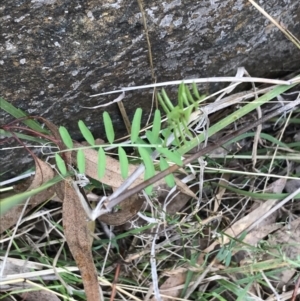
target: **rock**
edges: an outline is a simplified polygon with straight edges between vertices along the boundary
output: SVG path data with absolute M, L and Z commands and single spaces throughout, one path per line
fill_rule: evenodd
M 57 125 L 64 125 L 69 129 L 75 139 L 81 136 L 76 123 L 80 118 L 91 128 L 96 137 L 104 138 L 101 114 L 104 109 L 86 110 L 80 106 L 93 106 L 111 101 L 119 95 L 91 98 L 90 95 L 130 86 L 152 83 L 148 46 L 143 25 L 142 14 L 137 0 L 84 0 L 7 0 L 0 4 L 1 23 L 0 50 L 0 90 L 3 98 L 32 115 L 38 115 L 49 119 Z M 297 48 L 273 25 L 247 1 L 234 0 L 214 1 L 175 0 L 171 1 L 148 0 L 143 3 L 151 45 L 154 72 L 158 82 L 187 78 L 193 78 L 213 76 L 233 76 L 238 66 L 245 66 L 251 75 L 275 77 L 281 72 L 290 72 L 297 69 L 296 63 L 300 56 Z M 263 3 L 263 7 L 268 13 L 281 22 L 295 35 L 300 31 L 300 2 L 271 0 Z M 136 107 L 143 107 L 145 122 L 151 109 L 152 90 L 127 92 L 123 103 L 131 120 Z M 20 173 L 29 157 L 26 152 L 22 155 L 15 150 L 1 152 L 1 171 L 10 171 L 6 176 Z M 120 135 L 124 134 L 124 124 L 116 104 L 106 108 L 113 117 L 115 128 Z M 203 92 L 212 91 L 224 84 L 207 84 L 200 87 Z M 2 110 L 0 117 L 5 124 L 10 119 Z M 177 89 L 169 87 L 168 91 Z

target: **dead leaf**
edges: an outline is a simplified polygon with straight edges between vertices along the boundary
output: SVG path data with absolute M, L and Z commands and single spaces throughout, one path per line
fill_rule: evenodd
M 102 293 L 98 280 L 96 267 L 95 266 L 91 248 L 92 244 L 91 233 L 90 233 L 87 221 L 88 219 L 84 210 L 83 209 L 78 196 L 71 184 L 67 180 L 60 184 L 64 187 L 63 216 L 63 224 L 64 232 L 68 245 L 73 256 L 80 271 L 82 278 L 85 291 L 87 297 L 87 301 L 96 301 L 103 300 Z
M 32 291 L 21 294 L 21 298 L 24 300 L 29 301 L 37 301 L 35 300 L 44 301 L 60 301 L 60 299 L 55 294 L 45 290 L 40 290 L 38 291 Z

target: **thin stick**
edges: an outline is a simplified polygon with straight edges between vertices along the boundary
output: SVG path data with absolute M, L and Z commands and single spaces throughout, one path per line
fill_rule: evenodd
M 293 83 L 300 82 L 300 78 L 295 78 L 287 81 L 261 78 L 253 77 L 244 78 L 244 77 L 239 78 L 235 77 L 213 77 L 207 78 L 186 79 L 166 82 L 162 82 L 158 83 L 139 86 L 131 87 L 125 87 L 119 90 L 110 91 L 93 95 L 90 95 L 90 97 L 96 97 L 101 95 L 105 95 L 117 93 L 122 93 L 126 91 L 131 91 L 141 89 L 145 89 L 165 86 L 174 85 L 179 85 L 182 83 L 188 84 L 197 83 L 201 83 L 224 82 L 249 82 L 266 83 L 280 85 L 289 85 Z

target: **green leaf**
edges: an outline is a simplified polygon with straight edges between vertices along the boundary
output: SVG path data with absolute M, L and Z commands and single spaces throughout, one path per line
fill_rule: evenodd
M 62 139 L 67 148 L 71 149 L 72 147 L 73 149 L 73 142 L 71 136 L 70 136 L 68 131 L 64 126 L 60 126 L 59 128 L 59 132 Z
M 171 111 L 175 108 L 174 107 L 167 94 L 165 90 L 166 89 L 162 89 L 162 95 L 164 102 L 166 105 L 167 106 L 168 106 L 169 111 Z
M 112 121 L 109 114 L 105 111 L 103 114 L 103 118 L 105 130 L 108 142 L 112 144 L 114 142 L 115 136 L 114 130 L 113 127 Z
M 201 98 L 197 88 L 197 86 L 195 82 L 193 82 L 192 87 L 193 93 L 197 99 L 200 99 Z
M 184 107 L 184 103 L 187 106 L 189 106 L 185 89 L 185 87 L 184 83 L 182 83 L 179 85 L 178 94 L 178 105 L 180 109 L 183 109 Z
M 185 85 L 185 90 L 187 97 L 188 101 L 190 104 L 194 104 L 195 102 L 195 100 L 194 100 L 192 95 L 188 87 L 188 86 Z
M 80 174 L 84 174 L 85 172 L 85 157 L 84 153 L 82 149 L 79 149 L 77 153 L 77 166 Z
M 138 138 L 136 142 L 136 144 L 145 145 L 149 145 L 149 143 L 148 143 L 139 137 Z M 147 154 L 151 155 L 153 151 L 153 149 L 149 147 L 145 147 L 145 150 L 149 153 Z
M 154 145 L 159 144 L 161 143 L 160 139 L 157 137 L 158 138 L 154 137 L 154 136 L 152 131 L 147 130 L 145 133 L 146 135 L 146 137 L 150 143 Z
M 152 135 L 155 140 L 158 139 L 159 135 L 160 135 L 161 125 L 161 114 L 160 110 L 156 109 L 155 111 L 152 130 Z
M 58 153 L 55 153 L 55 158 L 56 164 L 60 173 L 64 176 L 67 174 L 67 169 L 64 161 Z
M 106 156 L 104 151 L 102 147 L 100 147 L 98 151 L 98 171 L 97 169 L 98 174 L 98 178 L 100 179 L 105 175 L 106 165 Z
M 126 153 L 122 147 L 118 147 L 118 152 L 120 165 L 122 178 L 125 179 L 127 178 L 128 174 L 128 170 L 129 166 L 128 159 Z
M 165 180 L 168 186 L 171 188 L 175 186 L 175 182 L 174 175 L 172 174 L 170 174 L 165 177 Z M 169 164 L 167 162 L 163 157 L 160 157 L 160 170 L 162 171 L 168 168 L 169 168 Z
M 139 147 L 138 150 L 141 157 L 145 166 L 145 174 L 144 179 L 146 180 L 154 176 L 155 174 L 155 170 L 154 166 L 153 161 L 148 152 L 145 148 L 141 147 Z M 145 190 L 147 194 L 151 194 L 153 186 L 151 185 L 145 189 Z
M 141 108 L 137 108 L 135 112 L 134 117 L 132 122 L 131 131 L 131 142 L 134 143 L 135 143 L 139 135 L 141 122 L 142 110 Z
M 171 151 L 166 148 L 157 147 L 157 151 L 160 153 L 164 155 L 167 159 L 173 163 L 177 164 L 177 165 L 181 166 L 183 165 L 183 161 L 182 161 L 181 156 L 178 152 L 174 151 Z
M 164 112 L 166 113 L 164 114 L 169 114 L 170 112 L 170 111 L 166 105 L 160 93 L 157 94 L 159 102 L 162 107 Z
M 92 133 L 91 132 L 88 128 L 81 119 L 80 121 L 79 119 L 78 125 L 81 132 L 83 136 L 88 143 L 93 146 L 95 145 L 95 140 Z

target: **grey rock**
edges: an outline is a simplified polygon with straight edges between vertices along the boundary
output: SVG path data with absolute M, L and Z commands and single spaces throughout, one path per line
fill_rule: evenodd
M 148 56 L 148 49 L 143 27 L 142 15 L 136 0 L 7 0 L 0 3 L 1 34 L 0 39 L 0 86 L 1 96 L 16 106 L 30 114 L 48 118 L 57 125 L 65 125 L 76 139 L 81 137 L 76 123 L 80 118 L 91 128 L 96 137 L 104 138 L 101 116 L 103 109 L 87 110 L 80 106 L 93 106 L 113 100 L 116 96 L 90 98 L 91 95 L 124 87 L 151 83 L 151 73 Z M 251 75 L 273 77 L 283 72 L 291 72 L 296 70 L 300 57 L 298 49 L 273 25 L 247 1 L 236 0 L 212 1 L 176 0 L 168 1 L 144 0 L 144 7 L 152 50 L 154 70 L 158 82 L 187 78 L 193 78 L 213 76 L 233 76 L 238 66 L 244 66 Z M 259 2 L 264 9 L 293 33 L 297 35 L 300 31 L 300 1 L 269 0 Z M 0 153 L 1 172 L 10 171 L 6 176 L 17 174 L 24 169 L 29 156 L 27 152 L 20 153 L 14 149 Z M 144 122 L 151 109 L 152 90 L 144 90 L 127 93 L 124 104 L 130 119 L 138 106 L 144 109 Z M 113 117 L 116 130 L 121 135 L 125 133 L 123 121 L 115 104 L 106 108 Z M 202 92 L 208 92 L 224 86 L 223 84 L 207 84 L 199 87 Z M 0 112 L 3 124 L 11 120 L 4 112 Z M 169 93 L 177 89 L 168 87 Z

